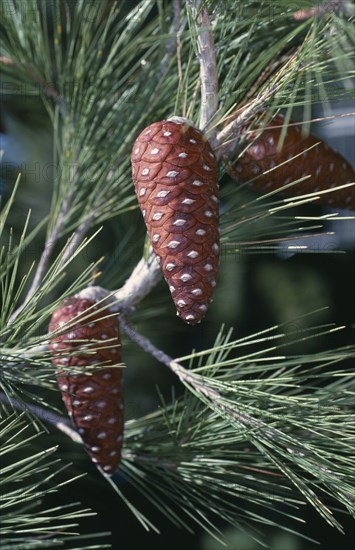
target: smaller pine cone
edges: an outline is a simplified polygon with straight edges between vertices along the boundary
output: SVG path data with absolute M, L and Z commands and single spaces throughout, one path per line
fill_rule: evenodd
M 145 128 L 137 138 L 133 147 L 132 158 L 132 175 L 139 204 L 147 227 L 147 231 L 154 251 L 158 258 L 177 310 L 177 315 L 189 324 L 199 323 L 204 316 L 211 301 L 216 281 L 219 259 L 219 208 L 216 158 L 209 143 L 201 131 L 191 125 L 185 118 L 173 117 L 173 119 L 156 122 Z
M 256 138 L 257 130 L 251 132 L 247 138 L 247 142 L 253 142 L 244 154 L 235 162 L 228 163 L 227 172 L 240 183 L 247 183 L 259 192 L 268 192 L 278 190 L 284 185 L 301 178 L 309 175 L 310 177 L 286 189 L 282 189 L 282 194 L 286 196 L 295 196 L 324 191 L 340 185 L 355 182 L 355 172 L 351 165 L 339 154 L 318 138 L 312 135 L 303 138 L 299 125 L 289 125 L 280 151 L 277 149 L 285 119 L 282 115 L 278 115 L 268 123 L 268 127 Z M 346 188 L 319 195 L 319 202 L 334 207 L 355 209 L 355 184 Z M 264 175 L 264 172 L 273 169 L 272 171 Z M 301 155 L 296 158 L 292 159 L 295 155 Z M 311 146 L 315 147 L 306 151 Z M 282 166 L 277 166 L 285 162 Z
M 53 356 L 53 362 L 57 368 L 57 380 L 66 408 L 81 436 L 86 449 L 92 460 L 108 474 L 114 474 L 120 462 L 123 437 L 124 415 L 123 368 L 108 368 L 121 362 L 121 348 L 118 322 L 116 317 L 102 318 L 110 315 L 110 310 L 95 305 L 94 301 L 76 295 L 64 301 L 60 307 L 53 313 L 49 327 L 49 332 L 58 331 L 63 325 L 68 324 L 68 331 L 50 340 L 49 348 Z M 97 364 L 97 369 L 92 369 L 87 373 L 72 373 L 71 368 L 90 366 Z M 65 366 L 66 370 L 61 369 Z

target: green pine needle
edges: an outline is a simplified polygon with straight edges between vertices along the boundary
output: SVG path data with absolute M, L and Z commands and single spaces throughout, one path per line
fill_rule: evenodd
M 78 548 L 89 548 L 80 542 L 86 539 L 87 535 L 82 536 L 78 530 L 81 519 L 95 515 L 91 510 L 83 508 L 77 503 L 71 503 L 66 505 L 49 508 L 45 505 L 47 495 L 58 491 L 68 483 L 72 483 L 76 478 L 68 478 L 64 481 L 57 480 L 68 466 L 61 465 L 58 459 L 53 458 L 56 447 L 35 453 L 31 452 L 31 444 L 40 434 L 29 435 L 32 431 L 26 421 L 25 413 L 18 416 L 14 414 L 4 416 L 0 424 L 0 456 L 2 460 L 1 479 L 1 500 L 0 504 L 1 522 L 0 528 L 1 548 L 8 550 L 61 546 L 75 539 Z M 100 536 L 107 536 L 109 533 L 92 533 L 90 539 Z M 92 547 L 107 549 L 110 545 L 103 544 Z
M 226 333 L 222 329 L 211 349 L 197 352 L 176 361 L 191 362 L 186 379 L 180 378 L 187 388 L 184 396 L 167 405 L 162 397 L 162 406 L 158 412 L 126 422 L 124 460 L 120 470 L 141 493 L 174 523 L 189 529 L 195 522 L 219 540 L 213 517 L 222 518 L 260 541 L 254 523 L 268 523 L 262 510 L 275 509 L 280 515 L 280 527 L 283 515 L 297 521 L 300 505 L 307 501 L 333 526 L 342 531 L 341 525 L 331 511 L 337 501 L 355 517 L 354 475 L 352 457 L 354 434 L 351 412 L 354 396 L 353 379 L 347 370 L 338 365 L 355 354 L 355 348 L 351 347 L 300 357 L 285 357 L 281 352 L 285 344 L 281 325 L 243 339 L 232 340 L 230 331 Z M 305 338 L 331 333 L 333 328 L 321 327 Z M 263 344 L 263 349 L 255 354 L 253 350 L 256 344 Z M 240 354 L 242 348 L 250 348 L 250 352 Z

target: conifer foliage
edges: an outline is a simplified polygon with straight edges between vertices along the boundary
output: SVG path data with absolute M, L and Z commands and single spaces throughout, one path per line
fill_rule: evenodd
M 85 548 L 119 547 L 116 539 L 82 520 L 96 513 L 86 506 L 84 492 L 74 504 L 65 491 L 84 475 L 87 487 L 97 488 L 98 478 L 114 496 L 117 519 L 126 511 L 146 530 L 160 531 L 159 519 L 151 520 L 152 508 L 187 533 L 201 530 L 223 543 L 228 526 L 264 545 L 268 527 L 285 528 L 303 536 L 301 503 L 310 505 L 328 525 L 342 532 L 343 513 L 354 517 L 354 377 L 351 369 L 355 354 L 353 340 L 332 347 L 332 336 L 347 330 L 328 321 L 312 324 L 310 311 L 263 328 L 259 309 L 248 303 L 230 328 L 224 325 L 236 292 L 244 296 L 229 255 L 272 254 L 286 242 L 317 238 L 327 220 L 350 221 L 349 209 L 354 208 L 354 171 L 346 160 L 309 132 L 313 104 L 322 102 L 327 120 L 332 101 L 353 98 L 353 14 L 348 2 L 323 2 L 320 7 L 308 0 L 296 9 L 287 0 L 234 2 L 209 0 L 5 0 L 0 9 L 2 96 L 24 110 L 40 104 L 51 132 L 52 157 L 40 167 L 47 179 L 30 183 L 25 165 L 1 183 L 5 190 L 0 213 L 0 458 L 1 464 L 0 535 L 3 549 L 52 547 Z M 156 374 L 167 371 L 175 380 L 173 392 L 160 391 L 145 409 L 145 398 L 158 381 L 144 370 L 152 361 Z M 181 334 L 194 350 L 180 357 L 171 357 L 164 349 Z M 239 329 L 246 317 L 259 321 L 254 333 L 240 336 Z M 272 280 L 272 293 L 279 303 L 290 300 Z M 301 346 L 318 338 L 321 345 L 313 352 Z M 331 214 L 318 210 L 323 201 L 333 209 Z M 175 319 L 171 298 L 182 321 Z M 30 151 L 36 130 L 26 142 Z M 137 391 L 134 371 L 142 384 Z M 96 492 L 97 503 L 107 505 Z M 120 529 L 119 546 L 125 547 Z

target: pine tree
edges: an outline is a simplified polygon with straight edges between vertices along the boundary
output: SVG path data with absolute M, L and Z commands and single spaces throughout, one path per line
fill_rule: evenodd
M 353 9 L 347 1 L 312 3 L 269 2 L 128 0 L 4 0 L 2 7 L 2 80 L 5 97 L 39 97 L 46 111 L 53 142 L 49 181 L 50 209 L 44 220 L 37 219 L 36 204 L 42 197 L 29 195 L 23 184 L 24 174 L 18 174 L 0 214 L 1 247 L 0 442 L 2 497 L 0 530 L 3 549 L 50 547 L 102 548 L 111 546 L 110 533 L 94 532 L 85 520 L 95 512 L 67 497 L 67 489 L 81 476 L 94 485 L 100 475 L 117 498 L 117 516 L 125 505 L 145 529 L 159 532 L 159 517 L 166 516 L 171 523 L 188 531 L 201 528 L 223 544 L 226 524 L 264 544 L 265 529 L 274 525 L 307 536 L 291 523 L 301 517 L 300 504 L 309 503 L 328 524 L 342 532 L 342 514 L 354 515 L 353 423 L 354 379 L 351 370 L 355 349 L 352 343 L 294 354 L 301 344 L 344 329 L 331 323 L 312 324 L 318 313 L 302 316 L 238 338 L 236 329 L 220 322 L 218 304 L 225 293 L 229 259 L 241 254 L 274 254 L 281 242 L 321 233 L 325 217 L 309 215 L 309 205 L 344 192 L 353 197 L 354 181 L 335 180 L 331 189 L 311 189 L 299 197 L 296 184 L 307 181 L 308 174 L 282 182 L 288 199 L 273 189 L 257 193 L 229 177 L 231 163 L 239 163 L 277 114 L 285 115 L 279 146 L 296 116 L 305 136 L 309 131 L 313 104 L 321 101 L 326 109 L 333 99 L 353 98 Z M 135 138 L 151 123 L 183 116 L 204 132 L 218 161 L 221 241 L 220 273 L 213 302 L 200 326 L 182 329 L 156 257 L 150 245 L 133 186 L 130 159 Z M 69 298 L 78 295 L 94 302 L 103 322 L 119 322 L 124 365 L 118 355 L 108 368 L 125 370 L 127 407 L 122 454 L 118 472 L 111 477 L 101 468 L 89 468 L 81 436 L 61 404 L 51 346 L 63 333 L 63 327 L 47 329 L 52 315 Z M 139 361 L 141 373 L 152 358 L 174 376 L 171 396 L 159 389 L 156 410 L 137 414 L 129 405 L 136 397 L 128 393 L 130 360 Z M 61 350 L 62 374 L 93 377 L 98 369 L 92 359 L 103 352 L 101 336 L 87 340 L 82 333 L 74 335 L 73 346 Z M 163 350 L 179 329 L 193 342 L 193 350 L 173 359 Z M 105 237 L 116 243 L 111 257 L 101 258 Z M 16 209 L 21 200 L 34 206 L 23 218 Z M 71 360 L 79 350 L 88 365 L 72 367 Z M 71 461 L 61 450 L 67 439 L 70 445 Z M 149 508 L 159 510 L 158 520 L 150 520 Z M 75 321 L 64 326 L 64 334 L 76 329 Z M 105 348 L 107 352 L 117 344 L 109 339 Z M 138 492 L 146 502 L 143 514 Z

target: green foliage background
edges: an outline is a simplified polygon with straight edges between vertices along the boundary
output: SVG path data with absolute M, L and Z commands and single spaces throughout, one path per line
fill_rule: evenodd
M 4 4 L 4 37 L 2 53 L 15 61 L 15 68 L 5 67 L 2 106 L 6 131 L 24 152 L 21 163 L 5 163 L 6 199 L 19 171 L 23 174 L 4 228 L 5 249 L 13 239 L 13 249 L 7 251 L 2 273 L 2 356 L 14 363 L 12 370 L 1 369 L 1 388 L 28 402 L 47 405 L 63 413 L 48 355 L 39 356 L 22 371 L 15 368 L 22 351 L 44 341 L 49 315 L 56 303 L 89 280 L 94 265 L 102 255 L 100 285 L 114 290 L 122 285 L 141 256 L 145 233 L 133 191 L 129 163 L 130 147 L 137 133 L 148 123 L 191 107 L 189 117 L 198 122 L 199 98 L 194 94 L 199 74 L 193 18 L 187 8 L 181 34 L 182 78 L 179 79 L 170 2 L 147 0 L 140 2 L 40 1 L 10 2 Z M 291 358 L 287 368 L 295 368 L 295 377 L 308 378 L 292 362 L 293 356 L 303 357 L 306 366 L 311 354 L 319 354 L 331 379 L 333 359 L 324 350 L 339 350 L 334 356 L 345 357 L 334 392 L 349 392 L 348 407 L 353 387 L 343 374 L 354 367 L 349 342 L 353 342 L 354 252 L 296 255 L 286 261 L 275 253 L 275 246 L 259 247 L 261 236 L 290 235 L 298 231 L 297 215 L 317 217 L 323 213 L 318 205 L 295 206 L 282 215 L 264 215 L 278 200 L 270 196 L 259 202 L 255 194 L 229 180 L 221 171 L 223 249 L 219 285 L 205 322 L 191 330 L 178 320 L 162 281 L 132 317 L 135 327 L 173 357 L 181 357 L 213 347 L 222 324 L 234 327 L 233 339 L 248 337 L 271 326 L 284 324 L 276 333 L 284 334 L 282 353 Z M 126 496 L 163 534 L 146 533 L 109 485 L 102 479 L 82 449 L 56 430 L 26 415 L 18 418 L 4 406 L 4 419 L 0 427 L 7 499 L 2 510 L 4 530 L 20 524 L 26 542 L 11 543 L 8 548 L 29 548 L 29 530 L 45 524 L 59 545 L 64 525 L 69 533 L 79 531 L 74 525 L 79 517 L 81 538 L 69 535 L 64 537 L 67 548 L 103 548 L 106 540 L 124 550 L 146 547 L 217 550 L 221 545 L 198 527 L 195 535 L 171 525 L 124 477 L 138 464 L 127 461 L 117 479 Z M 310 118 L 312 104 L 320 100 L 328 107 L 334 98 L 347 99 L 352 95 L 349 76 L 353 73 L 351 19 L 333 14 L 321 20 L 294 22 L 290 2 L 247 2 L 241 7 L 237 2 L 207 3 L 215 11 L 221 119 L 235 103 L 243 102 L 252 85 L 280 51 L 302 44 L 299 57 L 286 75 L 279 91 L 266 104 L 269 114 L 282 107 L 287 116 Z M 168 440 L 167 417 L 176 415 L 178 425 L 183 417 L 184 401 L 169 409 L 176 396 L 185 400 L 183 387 L 171 373 L 124 337 L 123 345 L 126 368 L 126 419 L 131 421 L 131 432 L 127 431 L 127 450 L 133 454 L 143 436 L 143 456 L 164 456 L 164 440 Z M 285 504 L 277 506 L 291 532 L 279 531 L 280 518 L 271 505 L 261 513 L 268 523 L 259 527 L 271 549 L 306 550 L 313 544 L 294 535 L 292 529 L 322 541 L 322 549 L 351 546 L 342 535 L 326 526 L 308 504 L 300 514 L 308 524 L 294 527 Z M 52 270 L 28 309 L 18 317 L 15 331 L 8 332 L 8 318 L 26 294 L 46 236 L 56 227 L 60 209 L 69 193 L 72 198 L 53 251 Z M 57 264 L 68 236 L 90 216 L 89 236 L 102 226 L 101 231 L 64 270 Z M 249 516 L 245 524 L 227 528 L 230 549 L 252 550 L 256 543 L 243 532 L 249 530 Z M 266 371 L 241 362 L 237 348 L 232 348 L 236 380 L 242 373 L 246 385 Z M 37 500 L 22 497 L 27 492 L 48 492 L 39 508 L 27 508 Z M 156 488 L 166 475 L 153 467 L 147 473 Z M 241 219 L 241 212 L 258 220 L 232 228 L 234 222 Z M 194 460 L 188 455 L 185 476 L 194 476 Z M 315 370 L 313 383 L 321 388 L 328 381 Z M 321 221 L 304 223 L 308 232 L 321 230 Z M 339 520 L 351 535 L 352 522 L 340 512 Z M 60 101 L 53 99 L 52 89 L 43 92 L 43 81 L 59 91 Z M 20 242 L 29 209 L 28 242 Z M 260 352 L 269 342 L 254 342 L 250 353 Z M 162 494 L 178 490 L 169 477 Z M 204 431 L 196 426 L 196 445 L 202 445 Z M 43 527 L 41 545 L 54 546 Z M 331 324 L 347 325 L 346 329 L 330 334 Z M 213 416 L 208 420 L 216 430 L 220 419 Z M 272 395 L 276 395 L 284 383 L 281 376 Z M 324 327 L 313 331 L 318 337 L 307 338 L 316 324 Z M 212 491 L 207 475 L 204 479 L 207 494 Z M 217 518 L 217 524 L 224 532 L 226 523 Z M 250 397 L 246 394 L 241 401 L 245 407 Z M 93 519 L 88 508 L 100 514 Z M 260 475 L 259 484 L 269 484 Z M 111 538 L 100 532 L 113 531 Z M 79 501 L 74 513 L 70 506 Z M 236 503 L 243 510 L 243 499 Z M 248 240 L 252 245 L 237 245 Z

